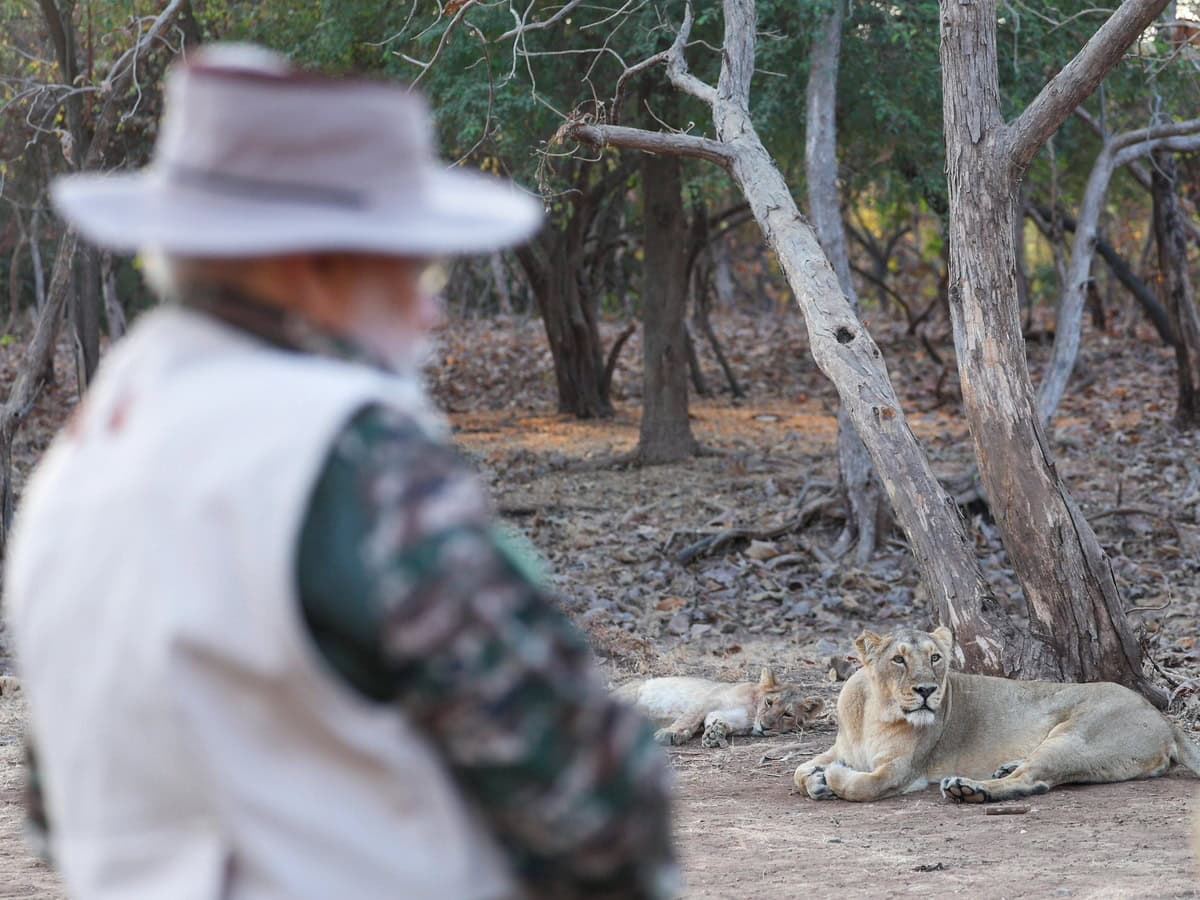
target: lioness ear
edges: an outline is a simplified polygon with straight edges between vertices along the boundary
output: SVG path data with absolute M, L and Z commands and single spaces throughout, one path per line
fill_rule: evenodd
M 773 690 L 777 684 L 773 671 L 768 667 L 764 667 L 761 671 L 759 682 L 760 687 L 769 690 Z
M 931 635 L 935 641 L 942 649 L 947 658 L 952 658 L 955 644 L 953 634 L 948 627 L 942 626 L 934 630 Z
M 874 655 L 885 641 L 883 637 L 869 630 L 864 630 L 855 641 L 855 645 L 860 661 L 865 665 L 870 662 Z

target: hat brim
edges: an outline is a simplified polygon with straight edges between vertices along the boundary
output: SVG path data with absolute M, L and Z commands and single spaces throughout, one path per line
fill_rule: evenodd
M 51 188 L 55 208 L 91 242 L 117 252 L 132 252 L 147 247 L 187 257 L 244 257 L 307 251 L 338 250 L 404 256 L 433 256 L 491 251 L 523 242 L 537 230 L 542 220 L 541 204 L 501 179 L 455 170 L 430 172 L 423 177 L 421 191 L 395 198 L 377 197 L 364 206 L 347 206 L 304 199 L 252 197 L 174 185 L 149 170 L 127 174 L 82 174 L 58 179 Z

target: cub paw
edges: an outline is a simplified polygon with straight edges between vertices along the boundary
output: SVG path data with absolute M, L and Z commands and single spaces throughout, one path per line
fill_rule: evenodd
M 1006 777 L 1010 775 L 1025 762 L 1022 760 L 1014 760 L 1003 764 L 997 769 L 993 775 L 994 780 Z
M 805 779 L 805 788 L 810 798 L 814 800 L 824 800 L 835 799 L 836 795 L 827 783 L 824 767 L 816 767 Z
M 957 776 L 944 778 L 941 782 L 940 786 L 943 797 L 957 803 L 984 803 L 990 801 L 990 796 L 980 783 Z
M 683 744 L 690 738 L 690 734 L 668 728 L 662 728 L 655 732 L 654 737 L 655 742 L 664 746 L 675 746 Z
M 719 720 L 713 720 L 705 729 L 701 739 L 702 746 L 707 749 L 726 749 L 729 745 L 728 737 L 732 734 L 732 729 L 725 723 Z

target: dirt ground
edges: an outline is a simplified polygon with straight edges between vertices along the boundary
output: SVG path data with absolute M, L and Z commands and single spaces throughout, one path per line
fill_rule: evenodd
M 754 677 L 763 664 L 834 699 L 838 688 L 826 680 L 829 657 L 847 655 L 858 629 L 931 624 L 931 611 L 906 547 L 894 538 L 861 570 L 829 558 L 841 527 L 836 511 L 818 502 L 834 488 L 834 394 L 809 362 L 802 326 L 792 317 L 721 322 L 721 333 L 750 397 L 740 402 L 719 395 L 692 404 L 693 429 L 714 454 L 679 465 L 632 471 L 602 463 L 637 442 L 637 337 L 630 344 L 616 375 L 617 416 L 605 422 L 579 422 L 555 414 L 545 343 L 537 323 L 460 323 L 447 335 L 431 380 L 440 403 L 451 412 L 457 439 L 487 480 L 500 514 L 540 550 L 565 609 L 591 636 L 603 669 L 614 682 L 634 674 L 695 674 L 734 679 Z M 670 750 L 678 778 L 677 829 L 690 898 L 892 897 L 909 896 L 1160 898 L 1197 895 L 1189 842 L 1190 810 L 1200 783 L 1185 772 L 1146 782 L 1055 790 L 1034 800 L 1025 815 L 995 816 L 943 802 L 935 790 L 874 804 L 818 803 L 791 794 L 791 773 L 798 760 L 831 744 L 835 725 L 831 719 L 804 737 L 805 754 L 786 764 L 757 765 L 767 741 L 740 740 L 726 751 Z M 1200 604 L 1200 441 L 1171 428 L 1172 358 L 1141 335 L 1085 333 L 1079 377 L 1064 404 L 1053 439 L 1060 471 L 1098 532 L 1160 679 L 1175 695 L 1171 713 L 1190 727 L 1200 715 L 1196 618 Z M 958 486 L 982 566 L 1001 603 L 1021 622 L 1022 595 L 985 504 L 970 501 L 972 453 L 952 374 L 934 364 L 913 340 L 882 328 L 877 333 L 911 422 L 940 477 Z M 20 746 L 25 717 L 19 696 L 0 696 L 0 899 L 65 897 L 54 873 L 28 857 L 20 839 Z M 18 477 L 26 471 L 73 400 L 73 384 L 49 390 L 17 448 Z M 738 541 L 682 564 L 679 553 L 734 526 L 771 530 L 808 508 L 818 510 L 804 525 L 755 542 Z M 708 382 L 720 386 L 720 374 L 706 357 Z M 7 668 L 0 632 L 0 675 Z

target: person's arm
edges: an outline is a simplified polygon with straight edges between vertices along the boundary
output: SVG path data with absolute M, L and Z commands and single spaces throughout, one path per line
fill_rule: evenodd
M 496 532 L 474 474 L 453 449 L 431 440 L 402 416 L 373 406 L 359 414 L 339 440 L 317 484 L 300 538 L 298 579 L 303 610 L 313 636 L 332 666 L 369 698 L 397 704 L 439 750 L 463 793 L 487 822 L 525 888 L 535 897 L 668 898 L 678 890 L 669 823 L 669 769 L 647 723 L 631 710 L 612 700 L 592 667 L 588 644 L 528 573 L 520 558 Z
M 48 864 L 53 864 L 50 849 L 50 826 L 45 806 L 40 769 L 38 765 L 36 751 L 31 738 L 27 735 L 24 742 L 25 774 L 23 797 L 25 812 L 25 839 L 32 853 Z

